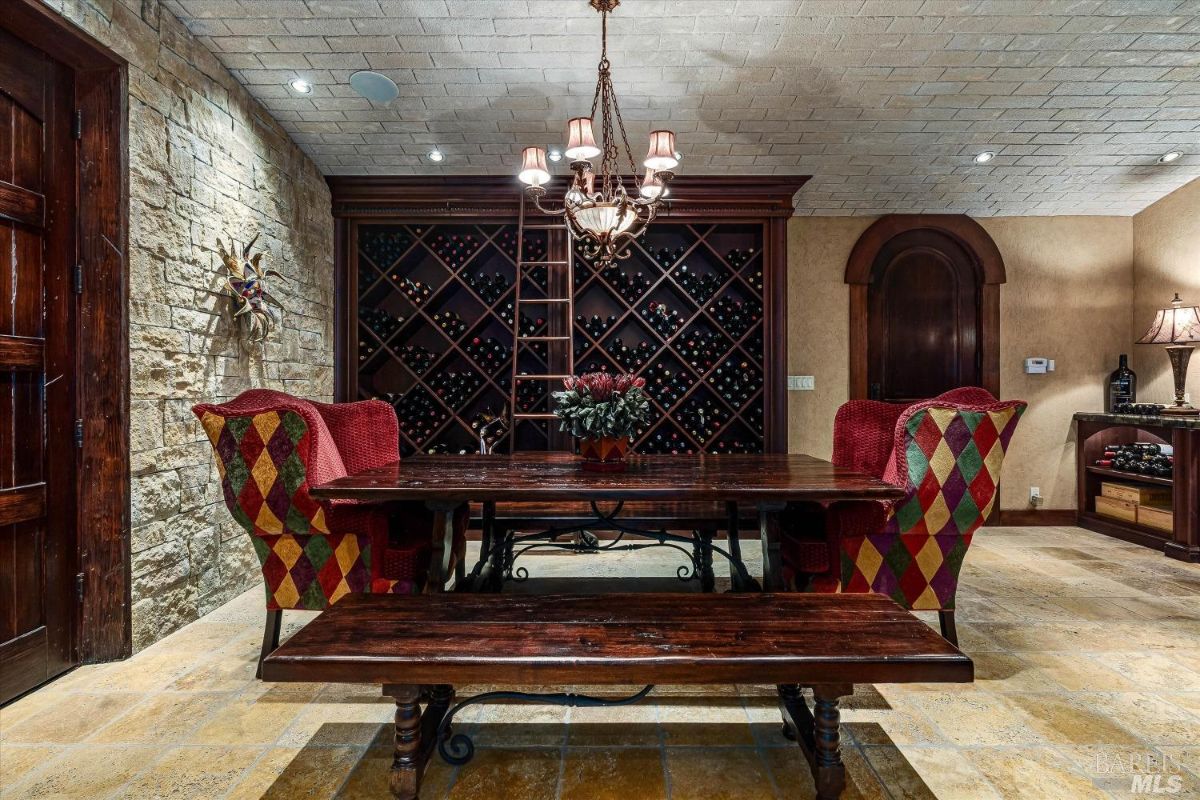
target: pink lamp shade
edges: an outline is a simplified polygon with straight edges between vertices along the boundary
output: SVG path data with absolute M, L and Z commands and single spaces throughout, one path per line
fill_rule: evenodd
M 655 130 L 650 133 L 650 143 L 648 153 L 643 165 L 651 170 L 659 171 L 670 170 L 677 166 L 679 162 L 675 155 L 675 134 L 668 130 Z
M 568 143 L 564 153 L 571 161 L 587 160 L 595 157 L 601 153 L 601 149 L 597 146 L 593 132 L 592 119 L 587 117 L 579 117 L 568 120 Z
M 1185 307 L 1177 292 L 1170 308 L 1160 309 L 1148 331 L 1138 342 L 1146 344 L 1176 344 L 1194 342 L 1200 342 L 1200 307 L 1195 306 Z
M 540 186 L 549 181 L 551 177 L 546 160 L 546 149 L 539 147 L 526 147 L 522 152 L 522 164 L 518 177 L 521 182 L 531 186 Z
M 658 174 L 653 170 L 647 169 L 643 183 L 640 188 L 640 193 L 642 197 L 651 200 L 657 199 L 660 197 L 666 197 L 669 193 Z

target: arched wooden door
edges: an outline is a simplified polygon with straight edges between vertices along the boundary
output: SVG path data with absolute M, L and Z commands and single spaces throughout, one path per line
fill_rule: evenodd
M 998 285 L 1004 281 L 1003 264 L 994 243 L 978 224 L 966 217 L 943 215 L 898 215 L 881 218 L 866 231 L 855 246 L 848 264 L 846 278 L 851 285 L 851 396 L 903 403 L 931 397 L 960 386 L 981 386 L 999 395 L 999 328 Z

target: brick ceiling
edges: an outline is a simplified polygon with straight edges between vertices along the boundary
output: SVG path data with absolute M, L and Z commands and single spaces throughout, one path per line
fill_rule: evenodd
M 682 174 L 803 173 L 815 177 L 796 197 L 798 214 L 957 212 L 977 215 L 1132 214 L 1200 174 L 1200 0 L 626 0 L 610 19 L 610 54 L 623 114 L 639 162 L 650 126 L 672 127 L 679 135 Z M 521 148 L 527 144 L 561 145 L 565 119 L 589 109 L 599 51 L 599 16 L 582 0 L 164 0 L 329 174 L 512 174 Z M 375 106 L 352 91 L 347 80 L 358 69 L 380 70 L 398 83 L 401 97 L 387 106 Z M 314 83 L 312 95 L 298 95 L 285 85 L 297 76 Z M 1171 165 L 1156 165 L 1158 156 L 1176 148 L 1187 154 Z M 987 149 L 998 153 L 991 163 L 977 166 L 971 157 Z M 440 166 L 425 157 L 434 144 L 448 155 Z

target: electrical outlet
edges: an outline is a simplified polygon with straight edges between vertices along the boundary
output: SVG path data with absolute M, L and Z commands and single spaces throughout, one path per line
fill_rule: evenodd
M 789 391 L 810 391 L 815 389 L 815 377 L 810 375 L 789 375 L 787 387 Z
M 1040 506 L 1043 501 L 1040 491 L 1040 487 L 1034 486 L 1030 486 L 1029 501 L 1030 506 L 1035 507 Z

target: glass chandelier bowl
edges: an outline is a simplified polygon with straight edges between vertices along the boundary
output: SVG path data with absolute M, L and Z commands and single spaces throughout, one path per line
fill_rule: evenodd
M 571 161 L 572 179 L 563 196 L 561 208 L 546 208 L 542 203 L 550 177 L 543 147 L 524 148 L 518 179 L 526 185 L 526 193 L 544 214 L 564 217 L 588 259 L 597 269 L 629 255 L 628 243 L 638 236 L 655 218 L 669 193 L 667 187 L 678 164 L 674 132 L 663 129 L 651 131 L 647 156 L 643 163 L 645 173 L 640 183 L 611 78 L 611 65 L 607 56 L 607 17 L 620 4 L 620 0 L 589 0 L 589 4 L 602 15 L 602 49 L 591 115 L 572 118 L 567 122 L 567 145 L 563 152 Z M 597 110 L 600 114 L 600 143 L 596 139 L 594 127 Z M 630 169 L 623 176 L 619 163 L 623 154 Z M 600 157 L 599 172 L 595 169 L 591 159 Z

